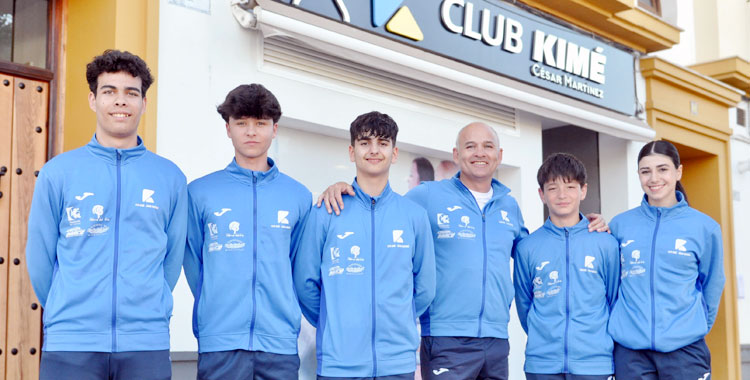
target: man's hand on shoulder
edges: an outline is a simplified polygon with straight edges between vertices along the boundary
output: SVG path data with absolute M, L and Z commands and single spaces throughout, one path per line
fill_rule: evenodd
M 353 187 L 349 184 L 344 182 L 338 182 L 328 187 L 318 198 L 316 204 L 318 208 L 323 204 L 326 208 L 329 214 L 333 212 L 337 215 L 340 215 L 341 210 L 344 208 L 344 204 L 342 195 L 345 193 L 354 196 L 355 194 Z
M 589 232 L 597 231 L 598 232 L 606 232 L 611 233 L 610 229 L 606 221 L 601 214 L 591 213 L 585 215 L 589 222 L 588 228 Z

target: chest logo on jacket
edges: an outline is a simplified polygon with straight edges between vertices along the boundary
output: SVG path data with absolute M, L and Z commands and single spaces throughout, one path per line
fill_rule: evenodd
M 624 278 L 629 274 L 631 276 L 637 276 L 644 275 L 646 271 L 645 267 L 641 264 L 645 264 L 645 260 L 641 260 L 641 250 L 633 250 L 631 253 L 631 260 L 628 262 L 631 266 L 630 270 L 624 270 L 621 277 Z
M 105 233 L 109 230 L 109 226 L 104 223 L 109 222 L 110 218 L 103 218 L 104 210 L 103 205 L 96 205 L 92 208 L 91 213 L 96 216 L 88 219 L 92 222 L 97 223 L 92 225 L 87 229 L 89 236 L 100 235 Z
M 74 225 L 80 224 L 80 220 L 81 216 L 80 213 L 80 209 L 76 207 L 66 207 L 66 211 L 67 217 L 69 224 Z
M 218 239 L 218 227 L 216 223 L 207 223 L 207 228 L 209 232 L 209 235 L 211 239 Z
M 675 243 L 674 250 L 669 250 L 668 253 L 674 255 L 674 254 L 682 256 L 691 256 L 691 253 L 688 252 L 686 247 L 687 241 L 683 239 L 675 239 Z
M 160 208 L 153 203 L 155 203 L 153 197 L 156 191 L 144 188 L 142 191 L 142 199 L 141 203 L 136 203 L 134 206 L 144 208 L 149 208 L 157 210 Z
M 339 262 L 340 253 L 340 249 L 337 247 L 331 247 L 330 250 L 330 255 L 331 261 L 334 265 L 335 264 Z
M 450 228 L 450 219 L 449 215 L 442 213 L 437 213 L 437 216 L 436 216 L 438 227 L 442 229 L 446 229 Z
M 341 234 L 336 235 L 338 239 L 342 239 L 341 240 L 345 239 L 349 236 L 353 235 L 354 233 L 355 232 L 348 231 Z
M 83 236 L 85 232 L 85 230 L 78 226 L 66 230 L 65 236 L 66 238 Z
M 510 220 L 508 216 L 508 212 L 504 210 L 500 210 L 501 216 L 501 220 L 499 220 L 500 225 L 501 224 L 504 224 L 512 227 L 513 225 Z
M 364 261 L 364 259 L 359 257 L 361 250 L 359 246 L 355 245 L 351 247 L 350 252 L 351 256 L 347 259 L 350 261 L 354 261 L 359 262 Z
M 592 273 L 596 274 L 597 272 L 595 269 L 594 263 L 596 259 L 596 257 L 592 256 L 585 256 L 584 261 L 584 268 L 580 268 L 580 272 L 583 272 Z
M 290 212 L 285 210 L 278 210 L 277 213 L 277 224 L 272 224 L 271 227 L 272 228 L 291 229 L 290 223 L 287 217 L 289 217 L 288 216 Z
M 245 235 L 239 232 L 240 228 L 240 223 L 236 221 L 233 221 L 229 223 L 228 229 L 233 233 L 227 233 L 225 236 L 233 238 L 224 244 L 224 248 L 227 250 L 240 250 L 244 248 L 246 244 L 238 238 L 242 238 Z
M 93 196 L 94 194 L 95 193 L 88 192 L 84 192 L 83 194 L 79 196 L 75 196 L 75 199 L 79 201 L 81 201 L 85 199 L 90 196 Z
M 549 285 L 554 285 L 559 283 L 562 282 L 559 278 L 559 274 L 558 271 L 551 271 L 549 274 L 550 283 L 549 281 L 548 284 Z
M 102 219 L 102 217 L 104 213 L 104 209 L 103 205 L 95 205 L 92 209 L 92 213 L 97 217 L 89 219 L 92 221 L 96 221 L 109 220 L 109 218 Z
M 461 239 L 474 239 L 477 235 L 471 230 L 474 230 L 474 227 L 470 225 L 470 217 L 467 215 L 465 215 L 460 218 L 461 222 L 459 225 L 459 227 L 464 229 L 458 232 L 458 237 Z
M 402 230 L 392 230 L 393 244 L 389 244 L 385 247 L 390 248 L 407 248 L 411 247 L 408 244 L 404 244 L 403 233 L 405 232 Z
M 223 208 L 219 211 L 214 212 L 214 215 L 218 217 L 223 215 L 227 212 L 231 211 L 231 209 L 229 208 Z

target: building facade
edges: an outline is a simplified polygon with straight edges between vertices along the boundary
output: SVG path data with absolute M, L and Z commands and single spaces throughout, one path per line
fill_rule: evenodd
M 0 216 L 10 223 L 0 223 L 0 233 L 10 238 L 0 248 L 0 282 L 9 284 L 0 296 L 7 320 L 0 320 L 0 379 L 34 378 L 39 358 L 39 311 L 21 265 L 12 265 L 14 259 L 23 260 L 25 221 L 34 176 L 46 158 L 87 143 L 96 122 L 86 103 L 85 63 L 108 47 L 128 50 L 145 58 L 156 77 L 139 132 L 150 149 L 174 161 L 191 180 L 228 165 L 234 152 L 216 108 L 229 90 L 242 83 L 261 83 L 277 95 L 284 113 L 270 153 L 280 169 L 307 186 L 316 196 L 332 182 L 353 180 L 354 168 L 347 155 L 349 123 L 359 114 L 375 110 L 390 114 L 399 124 L 400 159 L 391 169 L 391 187 L 403 194 L 413 157 L 426 157 L 434 164 L 450 158 L 458 129 L 472 121 L 484 121 L 497 130 L 504 153 L 496 177 L 513 191 L 530 231 L 542 225 L 545 215 L 537 194 L 536 171 L 546 155 L 559 151 L 571 152 L 585 161 L 589 174 L 589 194 L 582 211 L 601 213 L 607 219 L 640 203 L 642 195 L 636 172 L 636 156 L 644 142 L 658 137 L 677 144 L 685 165 L 684 182 L 693 205 L 723 225 L 727 282 L 717 323 L 708 338 L 716 379 L 740 379 L 740 342 L 738 308 L 743 312 L 745 285 L 733 275 L 742 262 L 742 233 L 742 212 L 744 164 L 750 157 L 750 135 L 736 122 L 747 107 L 749 43 L 726 25 L 746 25 L 750 12 L 744 0 L 733 0 L 733 11 L 727 11 L 722 2 L 617 0 L 585 1 L 417 0 L 392 1 L 310 0 L 136 0 L 37 0 L 47 16 L 45 65 L 34 72 L 23 54 L 0 57 L 0 74 L 10 78 L 0 105 L 10 110 L 8 115 L 34 114 L 35 120 L 10 117 L 0 121 L 1 130 L 14 143 L 0 149 L 8 173 L 0 178 Z M 198 348 L 191 331 L 192 295 L 183 279 L 175 290 L 172 343 L 176 379 L 190 369 Z M 511 312 L 511 378 L 522 378 L 525 334 Z M 301 333 L 302 378 L 314 378 L 314 332 L 308 324 Z M 19 81 L 39 99 L 26 101 Z M 16 4 L 14 18 L 20 26 L 19 0 L 0 0 Z M 33 45 L 30 38 L 10 46 Z M 698 15 L 716 15 L 713 24 Z

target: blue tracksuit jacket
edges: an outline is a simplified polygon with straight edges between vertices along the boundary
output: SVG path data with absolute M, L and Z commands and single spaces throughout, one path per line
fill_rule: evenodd
M 474 197 L 459 178 L 460 172 L 453 178 L 436 182 L 425 182 L 411 190 L 406 197 L 418 203 L 427 211 L 434 241 L 438 284 L 435 299 L 430 307 L 421 317 L 422 336 L 447 336 L 508 338 L 509 309 L 514 295 L 514 291 L 510 272 L 510 260 L 515 244 L 528 234 L 516 200 L 509 194 L 510 190 L 496 180 L 492 180 L 493 196 L 481 211 Z
M 199 352 L 229 351 L 238 349 L 285 354 L 297 354 L 297 339 L 300 327 L 300 309 L 293 289 L 291 264 L 303 225 L 312 204 L 312 194 L 301 184 L 279 171 L 273 161 L 269 158 L 270 169 L 264 173 L 241 168 L 234 159 L 226 168 L 193 181 L 188 187 L 189 200 L 188 215 L 188 238 L 184 264 L 185 274 L 194 297 L 193 330 L 199 344 Z
M 724 284 L 722 236 L 719 224 L 708 216 L 688 206 L 681 193 L 677 192 L 678 203 L 672 207 L 666 208 L 649 206 L 645 195 L 641 206 L 622 213 L 614 218 L 610 226 L 614 235 L 620 243 L 621 263 L 621 283 L 617 300 L 614 305 L 608 330 L 615 341 L 628 348 L 636 350 L 645 349 L 663 352 L 670 352 L 690 344 L 704 337 L 711 328 L 715 320 Z
M 344 196 L 345 207 L 340 216 L 329 215 L 324 207 L 313 210 L 308 220 L 294 265 L 295 284 L 303 313 L 310 323 L 317 327 L 318 374 L 322 376 L 347 377 L 377 377 L 414 372 L 416 365 L 416 352 L 419 340 L 416 323 L 417 316 L 424 311 L 433 299 L 435 290 L 435 267 L 433 246 L 426 214 L 419 206 L 392 191 L 388 184 L 379 196 L 371 197 L 360 189 L 355 180 L 353 186 L 357 196 Z
M 173 163 L 146 150 L 140 138 L 136 147 L 128 149 L 107 148 L 100 145 L 95 136 L 87 145 L 55 157 L 42 168 L 36 183 L 29 220 L 26 253 L 28 270 L 34 290 L 44 310 L 44 351 L 80 351 L 113 352 L 158 350 L 169 349 L 169 321 L 172 309 L 172 291 L 179 277 L 185 244 L 187 204 L 186 178 Z
M 619 279 L 619 251 L 617 241 L 608 233 L 588 232 L 588 220 L 582 214 L 579 221 L 575 226 L 563 228 L 556 226 L 548 219 L 544 225 L 519 243 L 515 255 L 514 268 L 514 279 L 516 306 L 521 324 L 528 336 L 526 351 L 525 371 L 529 373 L 546 374 L 566 373 L 580 375 L 609 375 L 614 373 L 613 353 L 613 342 L 607 331 L 610 308 L 616 298 Z

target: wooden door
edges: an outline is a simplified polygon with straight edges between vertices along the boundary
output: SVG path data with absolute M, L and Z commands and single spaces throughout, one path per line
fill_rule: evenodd
M 0 74 L 0 170 L 6 166 L 6 172 L 0 179 L 0 189 L 3 193 L 0 203 L 0 218 L 9 223 L 0 223 L 0 255 L 3 259 L 0 269 L 0 281 L 3 285 L 0 294 L 0 347 L 2 351 L 0 358 L 0 380 L 38 379 L 41 348 L 41 309 L 31 287 L 25 261 L 25 249 L 28 217 L 36 176 L 46 160 L 49 87 L 47 82 Z
M 13 96 L 13 86 L 14 78 L 0 73 L 0 380 L 5 379 L 5 358 L 8 354 L 6 341 L 7 323 L 8 270 L 9 260 L 10 208 L 9 195 L 10 191 L 11 143 Z

